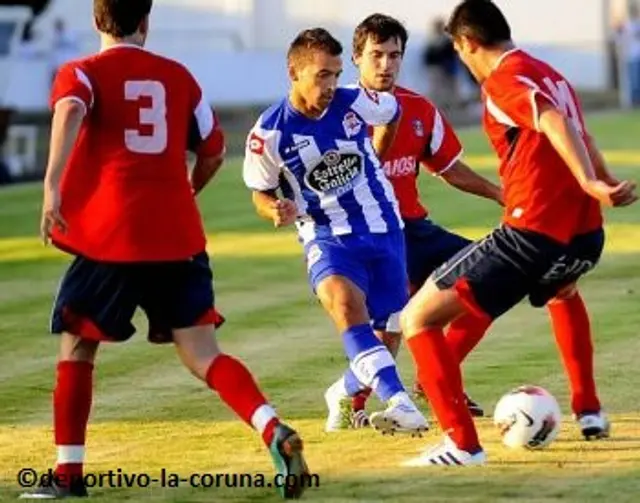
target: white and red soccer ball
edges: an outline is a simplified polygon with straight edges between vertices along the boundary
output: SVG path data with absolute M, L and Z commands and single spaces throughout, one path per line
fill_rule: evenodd
M 542 449 L 550 445 L 557 436 L 561 425 L 561 411 L 557 401 L 553 395 L 543 388 L 536 386 L 527 385 L 516 388 L 502 396 L 495 407 L 493 421 L 500 431 L 504 445 L 511 448 Z

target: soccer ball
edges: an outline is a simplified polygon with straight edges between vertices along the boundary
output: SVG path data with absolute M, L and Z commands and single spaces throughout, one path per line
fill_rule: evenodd
M 526 385 L 514 389 L 502 396 L 496 406 L 493 419 L 494 425 L 499 428 L 503 444 L 510 448 L 542 449 L 548 446 L 558 435 L 561 423 L 561 411 L 557 401 L 553 395 L 543 388 L 536 386 Z

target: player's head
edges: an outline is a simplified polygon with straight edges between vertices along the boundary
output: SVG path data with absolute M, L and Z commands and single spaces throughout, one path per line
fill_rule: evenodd
M 94 0 L 94 22 L 97 30 L 103 34 L 115 39 L 121 39 L 134 37 L 140 39 L 140 42 L 144 42 L 148 33 L 149 21 L 149 16 L 152 6 L 152 0 Z
M 320 28 L 306 29 L 298 34 L 291 44 L 287 56 L 289 76 L 292 83 L 292 90 L 305 104 L 308 109 L 322 111 L 331 103 L 337 87 L 339 77 L 342 72 L 342 45 L 327 30 Z
M 401 22 L 387 15 L 377 13 L 369 16 L 358 25 L 354 33 L 352 45 L 354 62 L 359 68 L 361 84 L 370 89 L 381 91 L 388 91 L 393 87 L 398 76 L 408 37 L 408 33 Z
M 499 8 L 490 0 L 464 0 L 454 10 L 447 24 L 447 31 L 453 39 L 455 49 L 463 62 L 479 82 L 487 78 L 492 71 L 495 60 L 492 56 L 511 45 L 511 29 L 505 17 Z

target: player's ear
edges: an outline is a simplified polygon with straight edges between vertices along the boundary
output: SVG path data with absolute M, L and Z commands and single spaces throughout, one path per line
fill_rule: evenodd
M 149 30 L 149 15 L 146 15 L 142 20 L 139 27 L 139 32 L 140 32 L 142 36 L 146 38 L 147 35 Z
M 293 62 L 289 62 L 288 67 L 288 74 L 291 81 L 294 82 L 298 80 L 298 74 L 296 66 Z

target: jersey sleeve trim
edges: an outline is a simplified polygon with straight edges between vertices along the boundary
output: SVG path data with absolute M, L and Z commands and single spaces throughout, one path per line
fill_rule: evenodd
M 72 101 L 77 103 L 81 105 L 83 109 L 83 114 L 86 115 L 88 111 L 87 106 L 85 102 L 82 98 L 72 95 L 68 95 L 70 96 L 65 96 L 57 100 L 55 104 L 54 105 L 54 110 L 59 105 L 64 102 L 68 101 Z
M 540 128 L 539 119 L 540 119 L 538 103 L 536 98 L 539 96 L 543 98 L 551 104 L 557 107 L 557 104 L 553 98 L 546 93 L 545 94 L 534 81 L 525 76 L 517 75 L 516 79 L 525 85 L 530 89 L 530 98 L 533 117 L 533 121 L 534 127 L 537 132 L 540 132 Z
M 461 149 L 451 160 L 445 167 L 433 173 L 434 176 L 441 176 L 455 166 L 462 157 L 464 153 L 464 149 Z

